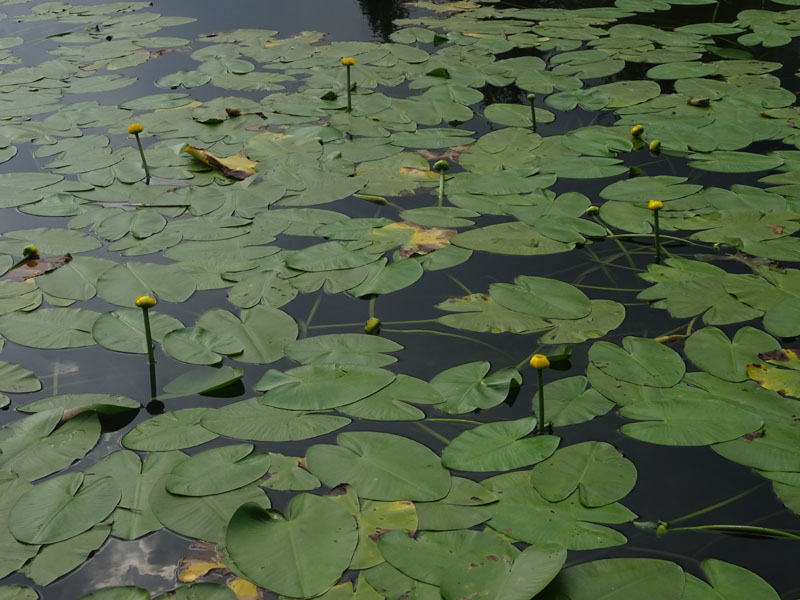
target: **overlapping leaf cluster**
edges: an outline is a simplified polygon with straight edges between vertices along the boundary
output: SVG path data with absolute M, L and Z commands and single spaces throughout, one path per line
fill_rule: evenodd
M 0 163 L 32 144 L 41 171 L 0 174 L 0 206 L 42 219 L 42 227 L 3 232 L 0 247 L 0 334 L 13 344 L 48 350 L 99 346 L 115 352 L 147 353 L 144 325 L 134 299 L 146 293 L 160 302 L 150 313 L 152 336 L 168 356 L 193 366 L 157 393 L 169 411 L 137 422 L 120 437 L 121 448 L 88 464 L 106 416 L 140 410 L 136 399 L 97 393 L 51 395 L 16 407 L 25 414 L 0 429 L 0 576 L 19 571 L 43 587 L 79 566 L 111 536 L 130 541 L 163 528 L 218 545 L 215 565 L 234 574 L 228 583 L 196 582 L 158 597 L 229 598 L 259 594 L 253 583 L 282 597 L 342 599 L 595 598 L 599 589 L 655 599 L 778 597 L 769 584 L 743 568 L 711 559 L 703 562 L 708 584 L 673 563 L 648 558 L 597 560 L 563 569 L 568 551 L 614 547 L 628 541 L 620 529 L 637 516 L 620 502 L 636 485 L 635 463 L 604 440 L 560 445 L 559 427 L 587 422 L 619 405 L 626 436 L 661 445 L 704 446 L 769 478 L 784 504 L 800 511 L 800 436 L 797 400 L 798 355 L 775 338 L 796 336 L 800 298 L 795 269 L 767 262 L 798 260 L 800 158 L 795 97 L 774 74 L 781 66 L 746 49 L 786 45 L 800 32 L 798 10 L 743 11 L 734 23 L 700 22 L 667 31 L 627 22 L 637 14 L 713 0 L 617 0 L 614 7 L 573 10 L 510 8 L 488 1 L 414 2 L 418 16 L 400 21 L 390 42 L 332 42 L 316 31 L 283 38 L 273 30 L 243 29 L 187 39 L 154 35 L 193 20 L 159 15 L 144 1 L 79 6 L 45 2 L 16 17 L 19 22 L 54 22 L 78 26 L 52 37 L 51 60 L 0 72 Z M 701 316 L 708 326 L 685 334 L 684 356 L 701 370 L 689 373 L 683 356 L 657 340 L 630 336 L 589 346 L 587 372 L 546 384 L 547 414 L 498 421 L 491 410 L 510 398 L 523 381 L 518 369 L 477 360 L 441 370 L 429 382 L 404 371 L 398 342 L 351 331 L 315 336 L 292 316 L 292 303 L 300 294 L 342 294 L 367 299 L 404 290 L 427 274 L 468 263 L 476 252 L 530 258 L 619 244 L 653 235 L 648 199 L 662 200 L 661 225 L 674 239 L 727 253 L 752 273 L 732 273 L 709 261 L 674 257 L 640 275 L 655 284 L 638 295 L 681 320 Z M 604 337 L 623 323 L 626 309 L 616 300 L 589 297 L 576 285 L 536 275 L 503 272 L 487 290 L 439 302 L 439 325 L 475 332 L 539 334 L 539 344 L 579 344 Z M 369 421 L 418 421 L 470 413 L 480 416 L 438 454 L 411 438 L 370 430 Z M 102 94 L 135 85 L 134 67 L 185 50 L 196 65 L 158 78 L 159 93 L 129 98 L 118 106 L 91 100 L 69 102 L 71 94 Z M 698 172 L 765 174 L 756 185 L 704 186 L 678 175 L 633 175 L 655 139 L 653 162 L 681 156 Z M 285 359 L 299 365 L 258 371 L 257 396 L 218 407 L 173 408 L 170 401 L 226 388 L 251 369 Z M 42 382 L 24 366 L 1 361 L 0 393 L 39 392 Z M 169 313 L 209 290 L 227 290 L 228 307 L 215 307 L 185 322 Z M 310 444 L 301 458 L 264 450 L 263 444 L 305 441 L 348 427 L 331 444 Z M 153 180 L 146 186 L 138 152 L 123 136 L 133 120 L 140 122 Z M 602 115 L 596 124 L 565 131 L 558 120 L 577 107 Z M 150 598 L 150 592 L 131 586 L 95 591 L 85 599 Z M 446 203 L 437 200 L 434 160 L 458 163 L 446 176 Z M 555 184 L 612 179 L 599 185 L 595 200 Z M 19 64 L 13 53 L 21 38 L 0 39 L 0 64 Z M 765 331 L 745 325 L 732 338 L 715 327 L 762 318 Z M 268 490 L 294 493 L 286 512 L 272 508 Z M 33 587 L 0 587 L 2 598 L 36 598 Z M 25 264 L 35 271 L 19 271 L 18 257 L 32 243 L 43 258 Z M 341 57 L 354 56 L 352 89 L 347 91 Z M 224 90 L 201 102 L 191 91 L 202 86 Z M 555 428 L 554 435 L 533 435 L 539 417 Z M 628 79 L 626 70 L 641 64 L 646 78 Z M 771 144 L 767 154 L 751 149 L 754 141 Z M 643 138 L 630 135 L 633 124 L 644 125 Z

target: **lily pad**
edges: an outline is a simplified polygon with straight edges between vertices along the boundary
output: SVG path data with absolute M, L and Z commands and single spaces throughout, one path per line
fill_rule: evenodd
M 442 465 L 439 457 L 423 445 L 401 436 L 374 432 L 350 432 L 341 434 L 337 438 L 339 445 L 318 445 L 310 447 L 307 454 L 309 471 L 330 487 L 346 482 L 354 487 L 360 498 L 385 501 L 406 500 L 432 501 L 443 498 L 450 489 L 450 474 Z

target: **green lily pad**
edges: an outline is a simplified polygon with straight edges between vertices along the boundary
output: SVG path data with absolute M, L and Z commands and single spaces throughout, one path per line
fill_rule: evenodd
M 182 535 L 211 542 L 221 542 L 225 539 L 226 527 L 237 509 L 245 504 L 252 503 L 261 508 L 270 508 L 270 500 L 258 485 L 245 486 L 228 492 L 204 496 L 180 496 L 169 493 L 166 489 L 166 482 L 170 475 L 166 474 L 156 482 L 149 496 L 149 504 L 159 521 L 166 527 Z
M 358 540 L 356 523 L 346 509 L 325 498 L 308 494 L 300 494 L 291 501 L 288 519 L 276 511 L 266 511 L 253 504 L 244 505 L 233 515 L 225 537 L 225 545 L 232 558 L 247 578 L 263 588 L 292 597 L 306 597 L 317 596 L 335 584 L 350 562 Z M 286 552 L 286 548 L 293 548 L 293 552 Z
M 438 374 L 431 380 L 431 384 L 439 391 L 446 400 L 437 407 L 444 412 L 451 413 L 463 413 L 478 409 L 487 409 L 503 402 L 508 395 L 512 386 L 519 386 L 521 382 L 521 376 L 515 368 L 505 368 L 488 375 L 490 368 L 490 363 L 483 361 L 478 361 L 457 366 L 446 370 Z
M 579 289 L 569 284 L 556 280 L 542 277 L 520 276 L 515 279 L 515 284 L 492 284 L 490 288 L 490 294 L 493 300 L 505 308 L 513 311 L 544 318 L 569 319 L 578 319 L 589 315 L 591 311 L 589 300 Z
M 169 493 L 186 496 L 204 496 L 222 493 L 243 487 L 259 479 L 268 471 L 271 460 L 269 454 L 251 454 L 254 448 L 253 444 L 234 444 L 210 449 L 197 454 L 175 466 L 166 479 L 166 488 Z
M 638 419 L 642 422 L 623 425 L 620 429 L 622 433 L 640 440 L 658 444 L 685 446 L 698 446 L 727 441 L 758 430 L 763 424 L 763 420 L 753 413 L 740 409 L 720 400 L 693 397 L 686 395 L 682 397 L 645 400 L 623 407 L 619 413 L 623 416 L 633 419 Z
M 657 387 L 670 387 L 679 382 L 685 371 L 684 363 L 678 354 L 665 345 L 650 339 L 629 336 L 623 339 L 623 349 L 608 342 L 597 342 L 589 349 L 589 358 L 592 364 L 611 377 L 639 385 L 645 385 Z
M 351 432 L 338 435 L 339 445 L 316 445 L 308 449 L 307 458 L 309 471 L 330 487 L 346 482 L 355 488 L 360 498 L 389 501 L 399 500 L 430 501 L 443 498 L 450 489 L 450 474 L 442 465 L 439 457 L 423 445 L 401 436 L 372 432 Z
M 85 479 L 83 473 L 73 472 L 52 478 L 34 487 L 21 496 L 9 514 L 9 526 L 12 534 L 20 541 L 33 544 L 50 544 L 69 539 L 89 529 L 109 516 L 120 500 L 121 493 L 113 478 L 109 477 L 92 478 Z
M 326 364 L 312 364 L 291 369 L 285 372 L 270 370 L 256 383 L 255 389 L 267 392 L 261 400 L 265 405 L 291 410 L 321 410 L 349 404 L 361 399 L 377 391 L 391 383 L 396 378 L 394 374 L 382 369 L 352 365 Z
M 561 448 L 550 457 L 535 466 L 531 472 L 531 482 L 538 492 L 548 501 L 555 502 L 562 501 L 578 489 L 582 505 L 592 507 L 603 506 L 619 500 L 628 494 L 634 487 L 637 475 L 635 467 L 631 461 L 625 458 L 612 446 L 604 442 L 586 442 Z
M 551 585 L 541 597 L 545 600 L 554 600 L 565 597 L 575 600 L 589 600 L 597 597 L 598 590 L 602 590 L 608 600 L 624 600 L 633 594 L 637 596 L 644 594 L 653 600 L 681 600 L 685 583 L 684 571 L 677 565 L 667 561 L 648 558 L 621 558 L 597 560 L 569 567 L 558 574 Z
M 95 341 L 90 333 L 100 314 L 96 312 L 83 309 L 63 308 L 43 308 L 30 313 L 14 312 L 0 316 L 0 333 L 11 341 L 26 346 L 51 349 L 84 347 L 94 345 Z
M 112 535 L 127 540 L 132 540 L 162 528 L 161 523 L 156 517 L 148 501 L 151 492 L 156 483 L 161 477 L 170 473 L 172 469 L 187 458 L 185 454 L 178 452 L 158 452 L 150 454 L 143 463 L 136 453 L 126 450 L 122 450 L 110 454 L 87 469 L 86 474 L 101 477 L 108 476 L 113 477 L 121 491 L 120 503 L 112 513 Z
M 141 423 L 122 438 L 123 446 L 132 450 L 149 451 L 162 451 L 177 450 L 198 445 L 217 438 L 218 435 L 202 427 L 200 423 L 203 417 L 213 409 L 203 408 L 188 408 L 159 415 Z
M 148 352 L 142 310 L 138 308 L 112 311 L 101 315 L 92 322 L 91 334 L 95 342 L 106 348 L 121 352 L 145 354 Z M 154 311 L 148 311 L 152 338 L 158 342 L 162 342 L 167 334 L 183 328 L 183 324 L 173 317 Z
M 524 437 L 535 430 L 536 418 L 527 418 L 514 421 L 505 421 L 484 424 L 460 434 L 449 443 L 442 453 L 442 462 L 447 468 L 465 471 L 507 471 L 540 462 L 552 454 L 558 446 L 560 439 L 554 436 L 544 436 Z
M 723 331 L 713 327 L 706 327 L 695 332 L 686 340 L 685 347 L 686 355 L 698 366 L 714 376 L 730 381 L 745 381 L 748 376 L 747 365 L 757 360 L 759 353 L 780 349 L 779 342 L 767 334 L 751 327 L 746 327 L 737 331 L 732 342 Z
M 226 365 L 216 368 L 204 368 L 192 370 L 177 377 L 164 386 L 164 392 L 158 396 L 160 400 L 170 399 L 209 393 L 229 386 L 237 382 L 242 378 L 244 373 L 243 369 Z

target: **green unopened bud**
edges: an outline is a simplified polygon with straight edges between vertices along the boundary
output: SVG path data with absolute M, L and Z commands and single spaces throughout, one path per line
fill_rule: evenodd
M 37 247 L 33 245 L 29 245 L 24 247 L 22 253 L 23 257 L 27 259 L 35 259 L 39 258 L 39 252 Z
M 587 208 L 586 213 L 589 215 L 597 215 L 599 212 L 599 207 L 595 205 L 591 205 Z
M 365 333 L 372 335 L 378 335 L 380 330 L 381 323 L 380 319 L 374 317 L 370 317 L 365 323 L 364 329 Z
M 659 537 L 663 536 L 667 534 L 669 530 L 669 524 L 664 521 L 659 521 L 656 530 L 656 535 Z
M 660 152 L 661 143 L 660 140 L 656 139 L 656 140 L 651 141 L 649 145 L 649 149 L 652 153 L 656 153 Z
M 536 96 L 535 93 L 531 93 L 527 95 L 527 99 L 529 102 L 533 102 L 534 101 Z
M 450 168 L 450 165 L 448 161 L 442 159 L 435 162 L 434 167 L 435 170 L 441 172 L 439 173 L 446 171 Z

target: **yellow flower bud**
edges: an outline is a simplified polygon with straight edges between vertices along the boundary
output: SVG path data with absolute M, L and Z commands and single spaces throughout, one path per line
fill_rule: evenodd
M 638 125 L 633 126 L 630 131 L 631 136 L 638 138 L 641 137 L 644 131 L 644 127 L 640 124 L 636 124 Z
M 137 307 L 144 308 L 149 308 L 155 306 L 156 301 L 153 297 L 146 295 L 137 297 L 136 302 L 135 301 Z
M 440 172 L 443 172 L 448 170 L 450 166 L 449 162 L 445 160 L 437 160 L 434 165 L 434 169 Z
M 654 153 L 658 153 L 660 150 L 661 144 L 660 140 L 655 140 L 651 141 L 649 145 L 649 150 Z
M 659 200 L 650 200 L 648 203 L 648 209 L 652 211 L 657 211 L 662 209 L 663 207 L 663 202 Z
M 589 215 L 597 215 L 599 212 L 599 207 L 595 205 L 591 205 L 586 209 L 586 213 Z
M 341 59 L 341 61 L 342 65 L 347 66 L 354 66 L 355 64 L 355 59 L 351 57 L 345 57 Z
M 28 258 L 32 258 L 34 259 L 39 257 L 39 252 L 37 247 L 33 245 L 29 245 L 24 247 L 22 253 L 23 257 Z
M 365 323 L 364 329 L 365 333 L 375 335 L 379 332 L 380 327 L 381 323 L 380 319 L 374 317 L 370 317 Z
M 143 130 L 143 126 L 139 123 L 134 123 L 128 126 L 128 133 L 131 134 L 137 134 L 142 132 Z
M 530 366 L 536 369 L 543 369 L 549 367 L 550 363 L 546 355 L 540 354 L 534 354 L 530 360 Z

